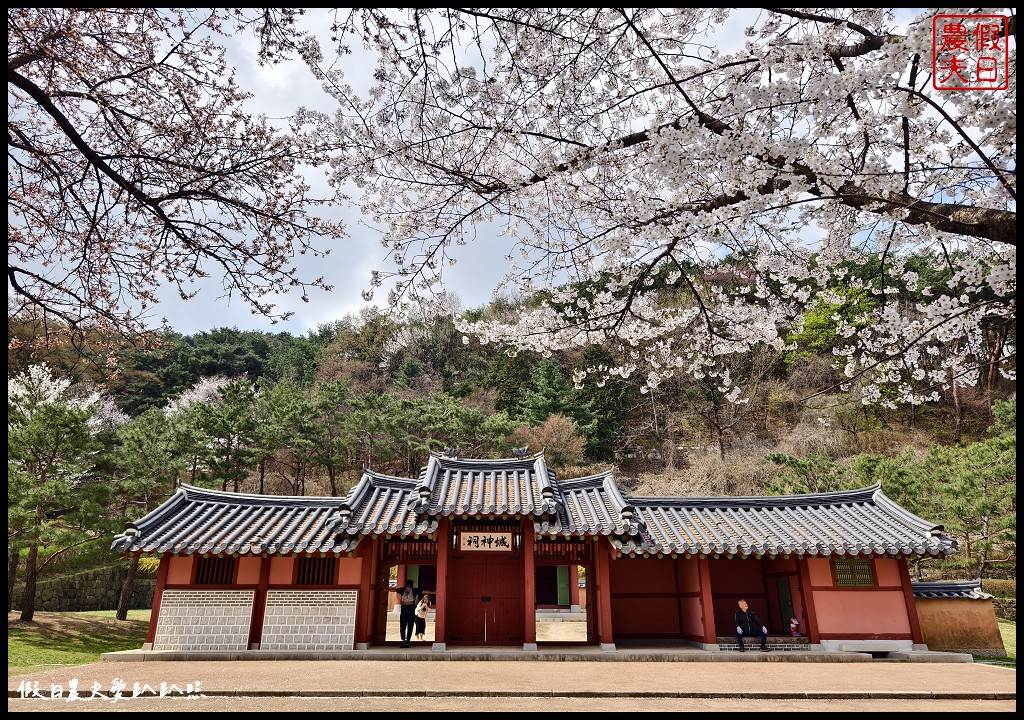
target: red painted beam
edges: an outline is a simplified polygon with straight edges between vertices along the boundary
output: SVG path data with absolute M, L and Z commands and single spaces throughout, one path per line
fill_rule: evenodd
M 609 645 L 614 644 L 614 638 L 612 626 L 610 574 L 610 544 L 599 538 L 595 552 L 595 558 L 597 574 L 597 588 L 596 586 L 598 621 L 598 643 Z
M 707 556 L 697 557 L 698 569 L 698 577 L 700 592 L 700 600 L 704 632 L 703 639 L 704 644 L 717 644 L 717 633 L 715 623 L 712 591 L 710 577 L 710 565 Z
M 524 586 L 524 644 L 536 644 L 536 590 L 535 559 L 534 555 L 535 547 L 535 533 L 532 520 L 527 517 L 523 522 Z
M 250 631 L 248 641 L 248 648 L 253 648 L 256 644 L 261 643 L 270 575 L 271 557 L 265 556 L 261 558 L 259 584 L 254 594 L 252 613 L 250 624 Z
M 147 636 L 147 642 L 151 647 L 155 640 L 156 633 L 162 595 L 167 582 L 170 560 L 170 554 L 164 554 L 161 558 L 159 566 L 157 580 L 151 612 L 151 618 Z
M 821 639 L 813 599 L 813 593 L 808 564 L 806 557 L 797 556 L 797 562 L 800 578 L 800 589 L 803 602 L 807 634 L 812 644 L 819 644 Z
M 437 584 L 435 598 L 435 644 L 446 644 L 446 632 L 447 580 L 451 540 L 451 523 L 449 517 L 441 517 L 438 524 L 437 535 Z
M 910 622 L 912 638 L 915 644 L 924 644 L 924 640 L 916 607 L 916 601 L 913 594 L 912 585 L 906 556 L 902 556 L 897 560 L 902 583 L 902 587 L 907 608 L 908 617 Z M 876 571 L 875 577 L 879 577 Z
M 373 618 L 372 608 L 377 602 L 379 596 L 374 590 L 373 576 L 376 571 L 374 560 L 377 555 L 376 549 L 377 539 L 371 536 L 360 543 L 360 582 L 356 610 L 354 640 L 356 645 L 369 643 Z

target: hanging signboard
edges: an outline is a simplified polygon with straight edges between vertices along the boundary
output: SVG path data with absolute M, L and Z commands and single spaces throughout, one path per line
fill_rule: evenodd
M 463 551 L 497 551 L 512 552 L 513 532 L 469 532 L 465 531 L 459 533 L 460 538 L 459 549 Z

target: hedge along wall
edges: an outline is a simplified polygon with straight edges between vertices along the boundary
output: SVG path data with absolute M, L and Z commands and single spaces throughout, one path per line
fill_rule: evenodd
M 1016 621 L 1016 598 L 995 598 L 993 601 L 997 617 L 1004 620 Z
M 88 571 L 69 576 L 37 582 L 35 610 L 60 612 L 97 610 L 116 610 L 122 587 L 128 568 L 115 566 Z M 151 607 L 156 585 L 156 578 L 139 572 L 136 577 L 129 609 L 147 609 Z M 15 588 L 12 608 L 20 609 L 24 588 L 20 582 Z

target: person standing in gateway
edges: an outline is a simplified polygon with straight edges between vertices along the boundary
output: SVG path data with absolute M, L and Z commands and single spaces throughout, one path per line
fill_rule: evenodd
M 418 600 L 421 595 L 419 588 L 415 587 L 412 579 L 407 579 L 404 588 L 396 590 L 399 596 L 398 600 L 400 605 L 400 629 L 401 647 L 406 648 L 410 647 L 416 619 L 415 611 Z
M 740 652 L 745 652 L 744 637 L 760 635 L 760 651 L 768 651 L 767 640 L 767 629 L 751 609 L 745 599 L 739 599 L 738 604 L 738 609 L 735 614 L 736 636 Z
M 431 605 L 430 599 L 428 594 L 424 592 L 420 597 L 415 609 L 415 624 L 416 628 L 415 632 L 417 640 L 422 641 L 425 639 L 426 625 L 426 620 L 428 616 Z

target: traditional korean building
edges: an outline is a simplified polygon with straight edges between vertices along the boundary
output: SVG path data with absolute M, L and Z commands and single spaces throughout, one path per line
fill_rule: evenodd
M 633 497 L 622 494 L 611 473 L 558 481 L 542 454 L 506 459 L 465 459 L 433 453 L 417 479 L 393 477 L 367 470 L 347 497 L 295 497 L 223 492 L 182 485 L 166 502 L 114 538 L 113 547 L 128 554 L 139 553 L 161 557 L 147 647 L 158 650 L 358 650 L 399 641 L 387 635 L 388 610 L 396 575 L 435 592 L 434 650 L 456 645 L 538 647 L 535 616 L 538 607 L 576 605 L 579 601 L 577 576 L 585 577 L 586 642 L 613 651 L 617 643 L 676 642 L 714 651 L 734 641 L 733 612 L 744 597 L 776 638 L 790 638 L 792 618 L 811 650 L 874 650 L 925 649 L 907 563 L 910 556 L 944 556 L 956 551 L 956 543 L 942 529 L 893 503 L 878 485 L 857 490 L 790 496 L 736 497 Z

